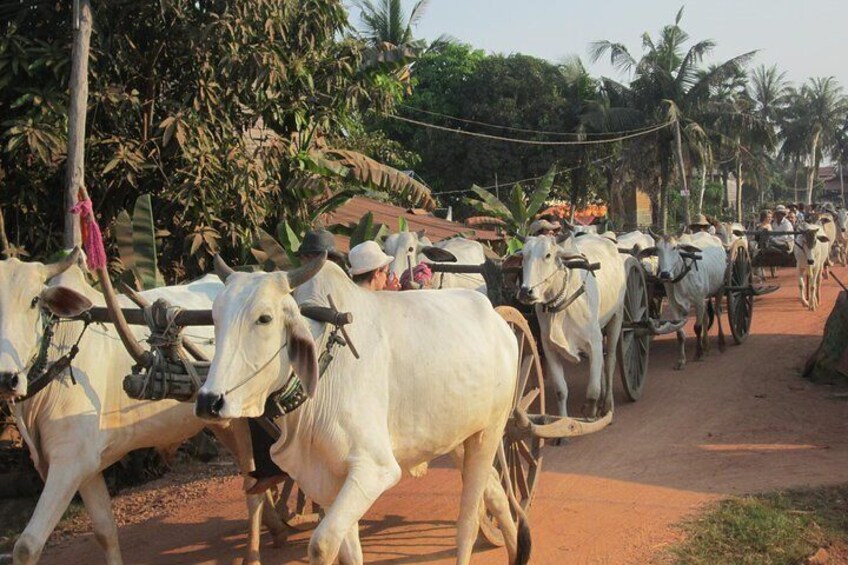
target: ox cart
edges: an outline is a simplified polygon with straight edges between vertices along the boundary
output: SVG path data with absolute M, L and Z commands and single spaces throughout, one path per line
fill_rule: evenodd
M 772 292 L 778 288 L 754 286 L 753 265 L 746 241 L 738 239 L 726 247 L 727 255 L 727 264 L 724 277 L 724 285 L 721 292 L 725 300 L 728 321 L 735 343 L 740 344 L 746 340 L 749 333 L 753 314 L 754 296 Z M 648 299 L 650 315 L 658 319 L 662 310 L 663 301 L 666 297 L 665 284 L 677 282 L 683 275 L 678 276 L 676 280 L 668 281 L 660 278 L 655 274 L 643 269 L 648 288 Z M 696 253 L 682 253 L 688 262 L 684 275 L 692 268 L 696 268 L 697 261 L 702 257 Z M 623 254 L 630 251 L 620 250 Z
M 522 506 L 527 510 L 532 502 L 541 470 L 545 440 L 577 437 L 601 430 L 612 421 L 612 410 L 594 420 L 554 416 L 547 413 L 545 403 L 545 385 L 539 348 L 527 316 L 510 303 L 516 271 L 503 268 L 496 260 L 480 265 L 433 264 L 433 271 L 482 274 L 487 281 L 490 297 L 498 312 L 514 332 L 519 348 L 517 388 L 513 399 L 513 414 L 506 427 L 504 438 L 507 469 L 496 465 L 503 480 L 509 480 Z M 107 323 L 148 326 L 150 351 L 136 352 L 138 363 L 122 383 L 125 393 L 136 399 L 158 400 L 168 398 L 183 401 L 193 401 L 209 370 L 210 360 L 191 342 L 181 335 L 185 327 L 213 325 L 211 310 L 183 310 L 161 299 L 151 304 L 130 289 L 123 289 L 137 308 L 119 308 L 111 289 L 104 286 L 108 307 L 91 307 L 72 317 L 88 323 Z M 619 370 L 627 397 L 631 400 L 639 399 L 646 378 L 649 347 L 651 336 L 677 329 L 681 324 L 664 324 L 650 317 L 646 279 L 638 261 L 629 257 L 626 261 L 627 284 L 624 329 L 618 352 Z M 359 355 L 344 328 L 353 322 L 351 314 L 339 311 L 329 297 L 330 307 L 303 307 L 303 315 L 326 325 L 331 335 L 319 359 L 319 367 L 327 367 L 338 347 L 348 347 L 354 355 Z M 282 486 L 278 507 L 282 519 L 293 529 L 307 529 L 317 523 L 321 510 L 289 479 Z M 280 437 L 273 422 L 276 417 L 294 409 L 307 399 L 303 390 L 296 386 L 291 390 L 281 391 L 270 399 L 261 425 L 273 436 Z M 481 521 L 481 531 L 491 543 L 502 546 L 503 540 L 494 518 L 486 515 Z M 583 268 L 591 270 L 599 266 L 586 264 Z

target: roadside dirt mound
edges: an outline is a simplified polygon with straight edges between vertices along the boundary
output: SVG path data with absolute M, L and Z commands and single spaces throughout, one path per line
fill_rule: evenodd
M 530 516 L 534 540 L 534 563 L 634 563 L 661 562 L 663 550 L 680 536 L 673 525 L 708 502 L 726 496 L 788 487 L 848 482 L 848 405 L 842 392 L 828 386 L 813 385 L 798 376 L 808 355 L 818 346 L 824 322 L 838 293 L 834 281 L 824 281 L 822 308 L 814 314 L 800 308 L 794 276 L 786 269 L 778 281 L 784 286 L 774 294 L 757 299 L 751 336 L 743 346 L 732 346 L 722 355 L 713 336 L 713 349 L 703 363 L 690 363 L 683 372 L 672 371 L 677 348 L 672 337 L 658 340 L 652 345 L 649 376 L 642 400 L 630 405 L 617 390 L 615 424 L 594 436 L 579 438 L 564 447 L 546 446 L 544 470 Z M 245 540 L 245 508 L 238 478 L 205 480 L 183 486 L 161 485 L 117 498 L 144 497 L 141 507 L 154 504 L 159 496 L 187 489 L 202 489 L 203 496 L 182 500 L 167 499 L 169 513 L 121 528 L 121 542 L 126 563 L 184 564 L 189 563 L 230 563 L 240 556 Z M 423 480 L 407 479 L 380 499 L 361 523 L 365 560 L 370 563 L 451 563 L 454 555 L 454 523 L 458 507 L 459 475 L 451 467 L 437 463 Z M 90 563 L 103 559 L 91 533 L 49 548 L 41 562 L 49 564 Z M 263 563 L 305 563 L 307 533 L 299 533 L 286 548 L 274 549 L 268 536 L 263 547 Z M 482 548 L 474 554 L 475 563 L 504 563 L 504 551 Z M 571 380 L 575 409 L 583 395 L 585 376 L 579 370 Z M 687 352 L 695 354 L 690 338 Z

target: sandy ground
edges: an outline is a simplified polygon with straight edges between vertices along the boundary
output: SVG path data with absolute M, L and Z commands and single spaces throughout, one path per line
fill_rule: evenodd
M 848 482 L 848 405 L 843 394 L 829 386 L 812 385 L 798 376 L 806 358 L 816 347 L 838 289 L 834 281 L 824 281 L 823 306 L 816 314 L 801 309 L 792 272 L 784 269 L 780 277 L 781 291 L 757 299 L 751 338 L 741 346 L 731 346 L 720 355 L 713 336 L 713 348 L 705 362 L 689 364 L 684 372 L 672 371 L 676 348 L 673 339 L 663 338 L 652 345 L 649 376 L 642 400 L 630 405 L 617 390 L 614 424 L 596 435 L 577 439 L 567 445 L 546 447 L 543 472 L 531 513 L 534 563 L 643 563 L 664 561 L 664 549 L 681 537 L 675 525 L 710 501 L 733 495 L 790 487 Z M 229 564 L 239 557 L 245 542 L 245 509 L 238 478 L 197 481 L 178 487 L 158 485 L 117 499 L 118 509 L 137 507 L 136 496 L 164 508 L 157 516 L 139 521 L 125 516 L 120 533 L 126 563 L 184 564 L 189 563 Z M 437 463 L 423 480 L 406 479 L 380 499 L 360 523 L 365 557 L 368 563 L 450 563 L 454 557 L 454 522 L 458 508 L 459 476 L 455 470 Z M 102 563 L 102 555 L 91 533 L 56 542 L 46 550 L 43 564 Z M 274 549 L 267 534 L 263 539 L 263 563 L 305 563 L 308 532 L 294 536 L 286 548 Z M 505 551 L 481 546 L 474 556 L 474 563 L 505 563 Z M 586 375 L 577 374 L 572 382 L 573 399 L 579 403 Z M 204 497 L 180 496 L 179 489 L 202 489 Z M 694 345 L 690 339 L 687 352 L 694 355 Z

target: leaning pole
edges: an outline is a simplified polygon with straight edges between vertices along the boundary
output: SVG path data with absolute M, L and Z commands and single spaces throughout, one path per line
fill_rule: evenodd
M 67 157 L 64 202 L 65 206 L 64 249 L 70 249 L 81 244 L 80 216 L 70 211 L 78 203 L 80 192 L 88 197 L 84 184 L 84 154 L 88 90 L 88 66 L 92 25 L 92 13 L 90 0 L 74 0 L 73 19 L 73 40 L 71 73 L 69 86 L 70 90 Z

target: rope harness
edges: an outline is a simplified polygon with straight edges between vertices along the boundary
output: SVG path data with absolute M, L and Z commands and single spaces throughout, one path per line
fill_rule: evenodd
M 33 358 L 30 368 L 27 374 L 27 394 L 17 401 L 23 401 L 33 397 L 45 388 L 67 369 L 73 384 L 77 384 L 73 371 L 72 364 L 73 360 L 79 352 L 79 344 L 91 321 L 89 317 L 82 317 L 83 328 L 75 342 L 66 353 L 51 363 L 48 359 L 49 353 L 58 324 L 74 322 L 78 320 L 60 319 L 43 307 L 41 311 L 42 335 L 37 354 Z M 32 304 L 37 304 L 39 298 L 34 298 Z
M 585 280 L 581 282 L 581 286 L 570 295 L 566 296 L 566 292 L 569 276 L 569 270 L 561 260 L 557 258 L 558 267 L 552 274 L 529 288 L 532 290 L 545 283 L 558 274 L 563 273 L 561 288 L 552 299 L 542 304 L 542 308 L 544 313 L 558 313 L 564 311 L 586 292 Z M 589 273 L 595 277 L 594 272 L 590 270 Z

